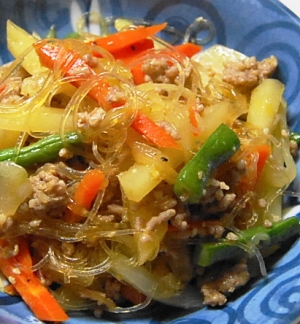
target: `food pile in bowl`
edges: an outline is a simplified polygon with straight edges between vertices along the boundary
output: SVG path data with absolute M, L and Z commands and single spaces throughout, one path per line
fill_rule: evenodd
M 24 30 L 11 21 L 6 22 L 8 47 L 15 60 L 1 67 L 0 102 L 0 214 L 1 228 L 0 269 L 10 283 L 3 288 L 7 293 L 20 295 L 39 320 L 58 322 L 68 320 L 68 311 L 91 310 L 99 317 L 104 312 L 123 314 L 145 309 L 150 303 L 158 302 L 179 307 L 223 306 L 237 289 L 247 284 L 251 278 L 267 275 L 264 259 L 299 236 L 300 227 L 298 217 L 282 218 L 282 195 L 295 178 L 298 135 L 290 132 L 287 123 L 287 106 L 283 96 L 285 85 L 272 77 L 279 63 L 274 55 L 260 61 L 224 46 L 216 45 L 204 50 L 199 45 L 189 42 L 179 45 L 172 45 L 162 40 L 158 34 L 168 27 L 166 23 L 147 26 L 134 25 L 129 21 L 122 19 L 115 22 L 117 32 L 100 36 L 83 31 L 58 39 L 53 28 L 45 38 Z M 193 290 L 193 301 L 182 302 Z

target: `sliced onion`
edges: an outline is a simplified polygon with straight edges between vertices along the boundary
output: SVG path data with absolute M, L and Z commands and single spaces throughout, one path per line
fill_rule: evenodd
M 27 171 L 22 167 L 12 162 L 4 161 L 6 162 L 0 162 L 0 186 L 1 190 L 0 207 L 0 212 L 7 216 L 13 215 L 16 211 L 19 206 L 32 192 L 32 186 L 28 178 Z
M 131 260 L 125 256 L 121 254 L 114 253 L 111 257 L 112 259 L 111 268 L 107 271 L 109 272 L 120 280 L 123 280 L 136 289 L 141 292 L 145 295 L 154 299 L 155 300 L 163 300 L 176 294 L 181 288 L 181 283 L 177 280 L 174 277 L 171 273 L 163 277 L 160 277 L 152 273 L 142 266 L 138 266 Z

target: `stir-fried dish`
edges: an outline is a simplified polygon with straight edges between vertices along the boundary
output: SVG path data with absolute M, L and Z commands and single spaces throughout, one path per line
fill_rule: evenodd
M 1 288 L 7 293 L 21 296 L 38 319 L 48 321 L 66 321 L 70 310 L 93 310 L 99 317 L 103 311 L 122 313 L 141 309 L 154 301 L 170 304 L 189 287 L 195 288 L 203 305 L 218 306 L 225 305 L 231 293 L 248 282 L 253 276 L 266 275 L 265 258 L 290 239 L 299 235 L 299 220 L 295 217 L 282 219 L 282 194 L 296 176 L 295 158 L 297 143 L 291 140 L 287 122 L 287 107 L 283 97 L 284 85 L 272 76 L 279 63 L 273 55 L 260 61 L 220 45 L 203 50 L 196 44 L 170 45 L 156 36 L 166 25 L 127 27 L 116 33 L 100 37 L 83 31 L 74 38 L 59 39 L 54 36 L 42 39 L 7 21 L 8 48 L 16 60 L 1 67 L 0 106 L 0 269 L 8 282 Z

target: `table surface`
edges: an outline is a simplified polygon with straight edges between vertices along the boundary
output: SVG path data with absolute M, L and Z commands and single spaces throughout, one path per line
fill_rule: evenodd
M 298 0 L 278 0 L 284 4 L 299 17 L 300 17 L 300 4 Z

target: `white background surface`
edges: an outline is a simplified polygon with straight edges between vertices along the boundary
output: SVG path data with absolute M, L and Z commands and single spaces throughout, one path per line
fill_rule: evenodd
M 298 0 L 281 0 L 279 1 L 286 5 L 289 9 L 295 13 L 300 17 L 300 1 Z

